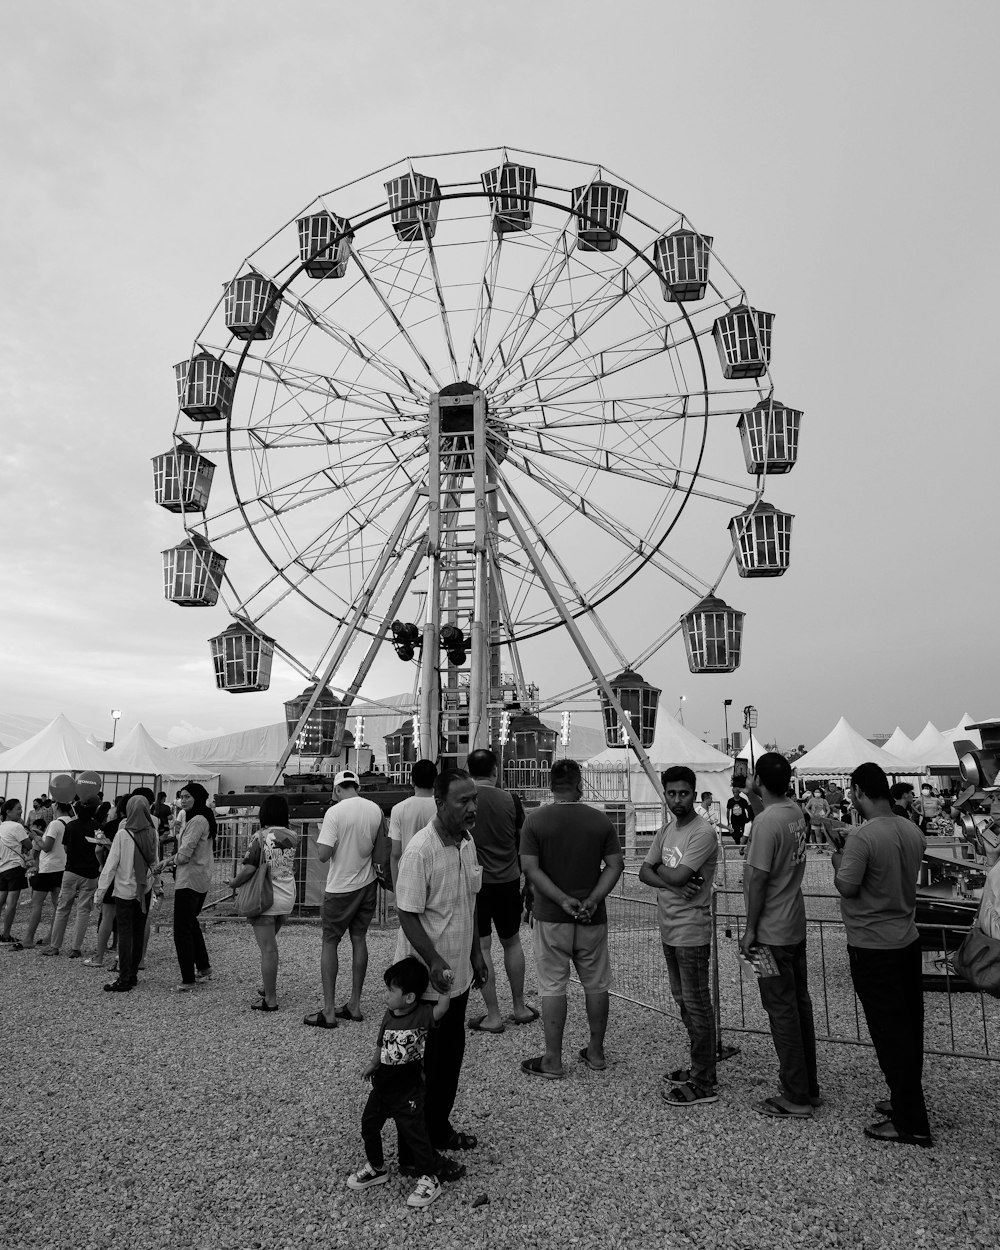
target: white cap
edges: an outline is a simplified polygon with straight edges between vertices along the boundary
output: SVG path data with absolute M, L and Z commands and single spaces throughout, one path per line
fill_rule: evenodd
M 336 774 L 334 781 L 334 788 L 342 785 L 346 783 L 352 783 L 359 787 L 359 779 L 356 773 L 350 770 L 344 770 Z

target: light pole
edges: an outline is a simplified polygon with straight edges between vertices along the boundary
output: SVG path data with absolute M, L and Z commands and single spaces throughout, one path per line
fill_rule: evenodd
M 734 701 L 730 698 L 724 700 L 724 719 L 725 731 L 726 753 L 731 754 L 731 748 L 730 737 L 728 727 L 728 709 Z
M 117 727 L 117 722 L 121 719 L 122 713 L 120 709 L 113 708 L 110 713 L 113 723 L 113 733 L 111 745 L 113 747 L 115 743 Z
M 683 708 L 683 704 L 686 700 L 686 696 L 680 694 L 679 700 L 679 704 L 677 716 L 682 726 L 684 725 Z
M 747 705 L 744 709 L 744 726 L 750 733 L 750 775 L 753 776 L 755 767 L 753 745 L 753 729 L 758 725 L 758 716 L 757 709 L 752 705 Z

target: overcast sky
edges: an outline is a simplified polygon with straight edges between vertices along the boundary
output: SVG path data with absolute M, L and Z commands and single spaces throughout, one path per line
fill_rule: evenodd
M 172 374 L 239 262 L 317 194 L 407 155 L 509 144 L 605 164 L 686 213 L 706 232 L 759 306 L 776 313 L 773 370 L 777 397 L 805 410 L 798 466 L 767 495 L 796 517 L 790 571 L 781 580 L 723 582 L 723 596 L 748 612 L 743 666 L 730 677 L 691 677 L 678 638 L 643 670 L 695 732 L 722 737 L 722 699 L 758 706 L 760 738 L 813 745 L 843 713 L 864 734 L 1000 714 L 995 665 L 997 418 L 992 377 L 997 337 L 996 134 L 998 5 L 989 2 L 671 3 L 666 0 L 373 3 L 354 7 L 302 0 L 159 4 L 33 0 L 0 8 L 2 348 L 0 711 L 48 718 L 60 711 L 110 736 L 110 707 L 123 709 L 122 733 L 139 719 L 162 741 L 177 742 L 274 721 L 303 678 L 277 663 L 270 692 L 237 698 L 214 690 L 206 640 L 229 622 L 223 610 L 183 610 L 162 600 L 161 550 L 180 539 L 179 521 L 153 504 L 149 458 L 169 447 L 176 413 Z M 377 667 L 366 692 L 379 697 L 408 689 L 412 675 L 391 658 Z

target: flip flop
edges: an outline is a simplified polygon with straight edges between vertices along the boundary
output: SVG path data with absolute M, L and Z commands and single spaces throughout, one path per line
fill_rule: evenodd
M 803 1119 L 812 1118 L 812 1109 L 808 1107 L 804 1110 L 792 1111 L 785 1107 L 777 1098 L 769 1097 L 757 1104 L 758 1110 L 764 1114 L 773 1118 L 784 1119 Z
M 528 1019 L 517 1019 L 513 1014 L 507 1017 L 508 1022 L 516 1026 L 522 1026 L 532 1024 L 540 1018 L 540 1012 L 536 1009 L 530 1006 L 526 1005 L 526 1009 L 529 1011 L 530 1015 Z
M 897 1129 L 891 1120 L 887 1120 L 865 1127 L 863 1131 L 866 1137 L 873 1140 L 898 1144 L 908 1144 L 915 1145 L 925 1148 L 932 1148 L 933 1142 L 930 1135 L 920 1135 Z
M 336 1020 L 331 1023 L 326 1021 L 322 1010 L 303 1017 L 303 1022 L 306 1026 L 323 1029 L 334 1029 L 338 1027 Z
M 345 1003 L 333 1013 L 336 1019 L 348 1020 L 354 1022 L 360 1022 L 364 1020 L 363 1013 L 355 1016 L 350 1013 L 349 1008 L 349 1004 Z
M 483 1015 L 472 1019 L 467 1022 L 467 1030 L 480 1033 L 499 1034 L 505 1032 L 505 1026 L 502 1022 L 499 1027 L 493 1028 L 485 1027 L 483 1023 L 487 1016 Z
M 600 1072 L 606 1070 L 607 1064 L 599 1065 L 593 1063 L 588 1056 L 588 1048 L 585 1046 L 579 1050 L 579 1057 L 590 1070 Z
M 542 1068 L 542 1063 L 545 1056 L 537 1056 L 521 1061 L 521 1070 L 526 1074 L 536 1076 L 548 1080 L 560 1080 L 565 1078 L 565 1071 L 555 1072 L 547 1071 Z

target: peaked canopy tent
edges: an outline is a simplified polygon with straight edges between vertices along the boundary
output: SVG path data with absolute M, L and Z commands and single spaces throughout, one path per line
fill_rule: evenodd
M 910 758 L 925 767 L 929 773 L 936 776 L 959 775 L 959 763 L 953 742 L 949 741 L 929 720 L 926 726 L 912 743 Z
M 923 767 L 874 745 L 850 725 L 842 716 L 826 738 L 792 764 L 793 774 L 798 777 L 814 778 L 848 777 L 861 763 L 876 762 L 890 777 L 908 777 L 922 774 L 927 770 Z
M 751 731 L 750 736 L 745 744 L 737 754 L 736 758 L 750 762 L 751 758 L 754 762 L 767 752 L 767 748 L 757 739 L 756 735 Z M 751 755 L 751 745 L 752 747 L 752 758 Z
M 951 729 L 943 731 L 943 736 L 952 743 L 963 740 L 970 741 L 976 749 L 982 749 L 981 735 L 978 729 L 972 727 L 980 722 L 965 712 L 957 725 Z
M 888 740 L 882 744 L 882 749 L 901 758 L 910 759 L 913 746 L 913 741 L 898 725 Z
M 655 770 L 662 771 L 673 765 L 686 765 L 696 774 L 696 795 L 707 791 L 724 806 L 729 796 L 733 760 L 690 732 L 671 715 L 660 710 L 654 740 L 646 752 Z M 659 826 L 660 800 L 633 751 L 623 747 L 607 748 L 585 761 L 583 767 L 585 786 L 597 793 L 607 795 L 607 781 L 614 776 L 628 776 L 628 798 L 638 806 L 652 805 L 656 810 L 656 825 Z
M 153 774 L 157 779 L 157 788 L 168 789 L 171 782 L 200 781 L 211 793 L 218 786 L 219 773 L 200 767 L 160 746 L 142 724 L 138 723 L 117 745 L 104 753 L 107 768 L 115 768 L 123 772 L 140 772 L 144 774 Z
M 0 791 L 7 799 L 19 798 L 27 812 L 32 798 L 49 791 L 52 777 L 61 773 L 97 772 L 102 778 L 104 797 L 109 800 L 142 785 L 154 785 L 156 775 L 138 769 L 107 767 L 106 754 L 89 742 L 85 737 L 65 716 L 61 714 L 31 738 L 0 754 Z

